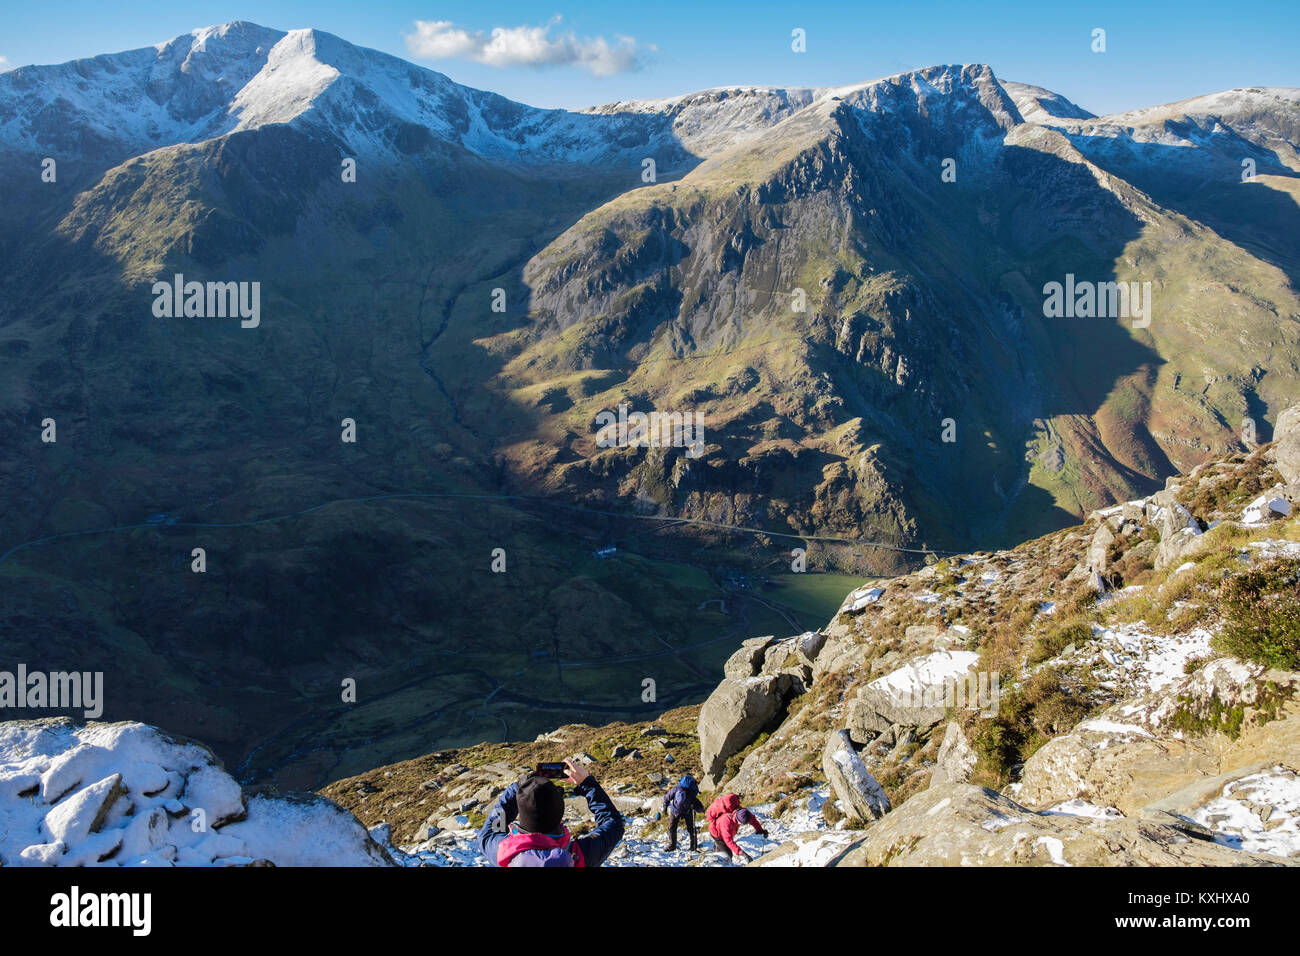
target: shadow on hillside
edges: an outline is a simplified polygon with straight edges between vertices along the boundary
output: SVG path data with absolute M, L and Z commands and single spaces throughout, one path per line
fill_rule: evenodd
M 77 200 L 77 190 L 34 192 L 25 239 L 8 258 L 0 316 L 0 361 L 11 387 L 0 410 L 0 437 L 13 452 L 0 472 L 6 508 L 0 550 L 57 533 L 103 529 L 106 533 L 51 541 L 16 552 L 0 570 L 8 580 L 0 623 L 17 658 L 34 668 L 103 670 L 107 688 L 105 719 L 142 719 L 203 740 L 250 773 L 293 764 L 285 785 L 316 786 L 348 760 L 377 764 L 429 751 L 440 741 L 530 736 L 585 714 L 640 715 L 645 665 L 619 662 L 621 654 L 653 651 L 661 701 L 693 700 L 729 642 L 678 653 L 730 628 L 685 612 L 715 594 L 708 579 L 660 587 L 660 607 L 645 607 L 626 578 L 591 572 L 593 541 L 582 522 L 543 521 L 506 503 L 475 498 L 500 491 L 487 425 L 504 410 L 489 385 L 502 363 L 469 343 L 522 325 L 520 275 L 531 254 L 586 212 L 639 181 L 640 169 L 523 171 L 444 144 L 426 144 L 395 166 L 362 162 L 355 184 L 339 179 L 339 146 L 285 125 L 143 158 L 79 204 L 80 240 L 54 228 Z M 151 281 L 178 273 L 188 280 L 260 283 L 261 324 L 245 330 L 235 318 L 156 318 Z M 358 498 L 411 492 L 472 497 L 368 504 Z M 449 348 L 467 359 L 455 379 L 431 359 Z M 355 708 L 340 707 L 339 681 L 346 675 L 362 686 Z M 509 553 L 511 575 L 493 575 L 488 567 L 496 546 Z M 39 443 L 40 421 L 57 419 L 58 443 Z M 512 309 L 493 313 L 491 291 L 505 287 Z M 191 570 L 194 546 L 207 550 L 203 574 Z M 356 422 L 357 442 L 341 442 L 343 419 Z M 511 697 L 546 702 L 554 709 L 522 708 Z M 163 259 L 129 281 L 123 269 Z M 568 670 L 568 659 L 610 663 Z M 88 190 L 100 180 L 66 181 Z
M 1208 225 L 1218 234 L 1285 272 L 1294 288 L 1300 289 L 1300 246 L 1293 238 L 1300 233 L 1300 205 L 1292 196 L 1257 179 L 1244 182 L 1242 160 L 1253 160 L 1256 176 L 1274 176 L 1300 182 L 1300 174 L 1281 163 L 1275 154 L 1233 134 L 1234 144 L 1220 142 L 1226 134 L 1216 133 L 1216 150 L 1212 153 L 1200 148 L 1157 144 L 1132 144 L 1130 148 L 1116 148 L 1110 142 L 1076 134 L 1069 137 L 1076 147 L 1098 165 L 1142 189 L 1160 205 Z

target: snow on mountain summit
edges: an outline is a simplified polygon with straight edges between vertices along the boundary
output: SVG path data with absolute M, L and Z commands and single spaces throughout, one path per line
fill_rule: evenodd
M 842 99 L 853 109 L 887 112 L 901 90 L 917 101 L 944 97 L 966 84 L 1009 126 L 1020 118 L 987 66 L 935 67 L 839 88 L 724 87 L 665 99 L 610 104 L 577 111 L 536 108 L 458 84 L 440 73 L 313 29 L 282 31 L 240 21 L 198 30 L 154 46 L 51 66 L 28 66 L 0 76 L 0 148 L 51 155 L 72 155 L 116 162 L 161 147 L 192 143 L 275 124 L 294 124 L 315 135 L 336 139 L 353 153 L 399 153 L 404 127 L 411 126 L 484 157 L 540 163 L 628 164 L 654 154 L 663 170 L 695 157 L 705 158 L 757 137 L 812 104 L 824 109 Z
M 0 75 L 0 151 L 84 159 L 100 170 L 157 148 L 190 144 L 277 124 L 290 124 L 315 137 L 338 143 L 345 155 L 401 156 L 417 144 L 436 140 L 493 160 L 534 164 L 579 164 L 638 170 L 643 157 L 654 156 L 662 174 L 760 140 L 797 115 L 804 131 L 821 129 L 836 110 L 853 114 L 868 136 L 891 136 L 912 119 L 942 125 L 972 144 L 999 140 L 1011 128 L 1026 123 L 1053 126 L 1078 139 L 1208 145 L 1219 129 L 1234 143 L 1239 135 L 1265 149 L 1292 156 L 1299 129 L 1296 90 L 1236 90 L 1175 104 L 1097 118 L 1050 90 L 1000 80 L 983 64 L 934 66 L 847 86 L 821 88 L 725 87 L 666 98 L 611 103 L 582 110 L 540 109 L 455 83 L 445 75 L 315 29 L 277 30 L 242 21 L 201 29 L 153 46 L 50 66 L 26 66 Z M 1178 119 L 1192 113 L 1208 118 L 1188 125 Z M 1260 130 L 1282 129 L 1282 140 Z
M 230 99 L 263 68 L 269 51 L 284 34 L 251 24 L 234 23 L 194 32 L 159 45 L 48 66 L 24 66 L 0 76 L 0 142 L 15 148 L 82 155 L 127 155 L 178 142 L 198 142 L 230 131 L 238 120 L 230 114 Z

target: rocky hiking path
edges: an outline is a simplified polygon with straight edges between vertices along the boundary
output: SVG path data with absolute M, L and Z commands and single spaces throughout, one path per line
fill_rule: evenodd
M 478 866 L 475 832 L 505 786 L 539 762 L 572 755 L 588 765 L 627 819 L 626 838 L 608 862 L 614 866 L 727 866 L 703 833 L 700 853 L 667 852 L 661 796 L 683 772 L 702 780 L 705 800 L 732 791 L 759 814 L 770 837 L 741 836 L 756 866 L 939 865 L 1054 865 L 1293 866 L 1300 863 L 1300 519 L 1300 416 L 1283 415 L 1275 443 L 1199 466 L 1152 496 L 1095 512 L 1083 523 L 1010 549 L 957 556 L 852 591 L 833 620 L 820 630 L 741 641 L 707 700 L 638 724 L 565 725 L 531 740 L 439 751 L 330 784 L 318 797 L 245 793 L 204 747 L 142 725 L 18 720 L 0 724 L 0 861 L 5 865 L 293 865 Z M 578 833 L 589 825 L 584 807 L 569 800 L 568 823 Z M 191 826 L 200 810 L 207 829 Z

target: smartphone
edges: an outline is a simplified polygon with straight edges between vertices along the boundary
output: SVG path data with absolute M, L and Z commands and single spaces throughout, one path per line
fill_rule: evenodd
M 564 763 L 560 762 L 547 762 L 538 764 L 536 773 L 540 776 L 552 779 L 563 779 L 567 777 L 568 773 L 568 769 Z

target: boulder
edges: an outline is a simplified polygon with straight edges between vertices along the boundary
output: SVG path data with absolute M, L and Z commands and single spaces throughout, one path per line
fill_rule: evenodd
M 1215 789 L 1214 779 L 1224 774 L 1249 773 L 1268 761 L 1300 767 L 1300 701 L 1293 697 L 1275 709 L 1273 720 L 1257 722 L 1253 708 L 1265 683 L 1288 691 L 1300 686 L 1300 676 L 1221 657 L 1168 687 L 1136 699 L 1117 704 L 1045 744 L 1025 762 L 1016 799 L 1032 809 L 1042 809 L 1074 799 L 1116 808 L 1129 816 L 1152 804 L 1177 809 L 1162 802 L 1181 790 L 1190 806 L 1189 788 L 1199 784 Z M 1208 729 L 1194 736 L 1182 728 L 1191 720 L 1235 710 L 1242 712 L 1241 731 L 1235 739 Z
M 745 748 L 761 733 L 781 717 L 798 684 L 797 679 L 788 672 L 737 679 L 729 678 L 721 682 L 702 706 L 698 723 L 703 773 L 702 785 L 709 790 L 721 783 L 727 760 Z
M 772 674 L 788 672 L 797 676 L 804 687 L 812 682 L 812 663 L 799 652 L 795 637 L 774 643 L 766 650 L 760 674 Z
M 939 723 L 946 716 L 945 687 L 949 682 L 966 680 L 966 671 L 978 661 L 979 654 L 968 651 L 940 651 L 916 659 L 863 687 L 858 696 L 859 705 L 850 708 L 850 726 L 856 730 L 877 728 L 880 733 L 892 725 L 926 729 Z M 869 717 L 869 712 L 877 715 L 879 720 Z
M 1120 514 L 1124 523 L 1130 523 L 1140 525 L 1146 522 L 1145 510 L 1145 501 L 1140 499 L 1123 503 Z
M 878 820 L 891 810 L 889 798 L 881 786 L 866 768 L 845 731 L 833 731 L 828 735 L 822 756 L 822 767 L 827 780 L 850 819 L 867 823 Z
M 1286 409 L 1279 416 L 1274 431 L 1276 465 L 1285 482 L 1289 484 L 1300 481 L 1300 403 Z
M 1192 553 L 1192 544 L 1202 533 L 1199 525 L 1186 509 L 1175 501 L 1164 507 L 1161 516 L 1161 538 L 1153 566 L 1158 570 L 1178 563 Z
M 1160 522 L 1164 511 L 1173 505 L 1177 504 L 1176 495 L 1177 487 L 1170 487 L 1167 480 L 1167 487 L 1147 498 L 1144 510 L 1145 517 L 1148 524 Z
M 796 643 L 797 650 L 810 662 L 815 662 L 827 639 L 827 635 L 821 631 L 808 631 L 794 639 Z
M 845 715 L 846 730 L 855 744 L 863 745 L 889 732 L 892 726 L 891 722 L 877 713 L 870 701 L 861 697 L 855 697 L 848 702 Z
M 724 663 L 724 675 L 727 679 L 740 680 L 756 675 L 762 666 L 768 649 L 775 641 L 775 636 L 769 636 L 753 638 L 742 642 L 741 647 Z
M 71 845 L 98 831 L 115 802 L 125 794 L 121 774 L 115 773 L 65 798 L 45 815 L 42 827 L 52 843 L 59 842 Z
M 1105 573 L 1108 549 L 1115 540 L 1116 536 L 1109 524 L 1103 521 L 1094 533 L 1090 541 L 1085 557 L 1085 561 L 1089 570 L 1099 573 Z
M 1279 493 L 1268 493 L 1259 497 L 1246 506 L 1242 515 L 1242 520 L 1250 524 L 1256 524 L 1279 519 L 1289 516 L 1291 512 L 1291 504 Z
M 1129 560 L 1136 561 L 1142 559 L 1147 559 L 1153 562 L 1155 554 L 1158 549 L 1158 543 L 1150 539 L 1143 539 L 1135 544 L 1127 551 L 1126 556 Z
M 967 783 L 975 767 L 977 756 L 969 744 L 960 726 L 956 721 L 952 721 L 948 725 L 937 756 L 935 769 L 931 775 L 930 787 L 952 783 Z

